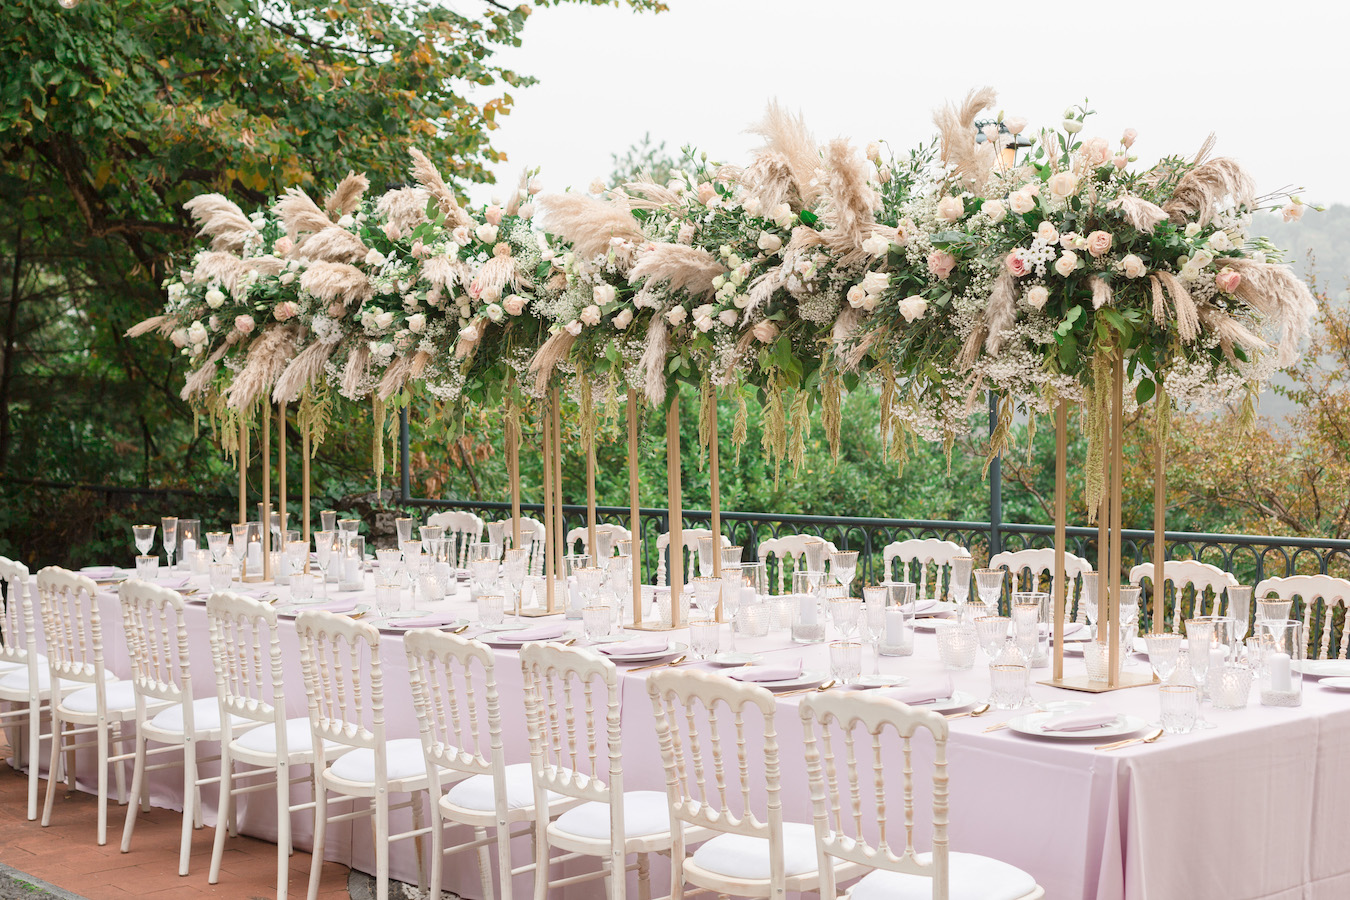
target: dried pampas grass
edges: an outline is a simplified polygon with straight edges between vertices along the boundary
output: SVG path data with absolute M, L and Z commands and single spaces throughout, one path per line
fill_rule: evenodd
M 222 251 L 209 251 L 199 256 L 195 269 L 196 276 L 209 282 L 217 282 L 237 299 L 243 299 L 247 288 L 244 277 L 251 270 L 244 260 L 231 253 Z
M 862 154 L 858 153 L 847 139 L 836 138 L 827 145 L 825 158 L 828 175 L 827 183 L 828 187 L 821 210 L 821 218 L 829 227 L 831 244 L 845 250 L 841 264 L 848 265 L 862 257 L 861 243 L 870 237 L 875 220 L 873 213 L 881 200 L 869 182 L 870 165 Z
M 460 208 L 453 192 L 443 179 L 436 166 L 418 148 L 411 148 L 409 152 L 413 160 L 410 172 L 416 182 L 432 196 L 436 198 L 440 209 L 446 216 L 451 226 L 470 225 L 470 220 L 467 214 Z
M 547 390 L 556 366 L 566 357 L 576 339 L 565 327 L 556 332 L 543 343 L 530 361 L 529 371 L 535 378 L 535 389 L 541 395 Z
M 412 358 L 408 356 L 400 356 L 389 364 L 378 386 L 376 395 L 379 400 L 386 401 L 399 392 L 410 377 L 412 366 Z
M 1001 267 L 999 276 L 995 280 L 986 312 L 984 326 L 988 336 L 984 341 L 985 350 L 992 356 L 998 356 L 1004 339 L 1004 331 L 1015 323 L 1016 315 L 1016 279 L 1007 269 Z M 965 359 L 970 346 L 969 341 L 960 358 Z M 974 365 L 974 356 L 969 361 L 969 365 Z M 958 368 L 967 367 L 958 361 Z
M 252 405 L 255 400 L 266 393 L 283 373 L 296 354 L 296 341 L 300 330 L 295 326 L 277 326 L 267 330 L 252 343 L 248 351 L 244 367 L 236 374 L 226 393 L 226 405 L 235 409 L 244 409 Z
M 360 202 L 369 186 L 369 182 L 365 174 L 357 174 L 350 171 L 325 200 L 325 209 L 331 218 L 335 220 L 343 215 L 355 212 L 359 207 Z
M 289 255 L 294 258 L 305 258 L 318 261 L 355 263 L 363 260 L 369 251 L 357 235 L 335 225 L 324 228 L 296 244 Z
M 647 332 L 643 351 L 638 364 L 638 373 L 643 379 L 643 389 L 648 401 L 655 405 L 663 404 L 666 396 L 666 361 L 671 347 L 668 328 L 665 318 L 658 313 L 650 321 Z
M 319 262 L 310 265 L 301 276 L 300 283 L 302 288 L 327 303 L 340 301 L 346 306 L 363 303 L 373 295 L 373 288 L 365 274 L 353 266 L 345 263 Z
M 997 95 L 993 88 L 972 89 L 959 106 L 948 104 L 934 113 L 934 121 L 940 131 L 940 156 L 943 163 L 951 167 L 954 174 L 970 187 L 981 185 L 988 179 L 993 161 L 992 152 L 980 153 L 975 137 L 974 122 L 979 113 L 996 102 Z
M 474 275 L 469 284 L 469 293 L 476 297 L 495 289 L 500 295 L 509 286 L 516 287 L 519 283 L 515 259 L 512 257 L 509 245 L 503 242 L 495 245 L 493 256 L 482 265 Z
M 1266 263 L 1240 258 L 1224 258 L 1223 263 L 1241 275 L 1242 279 L 1235 293 L 1236 297 L 1267 317 L 1271 324 L 1279 328 L 1281 335 L 1277 348 L 1277 363 L 1282 367 L 1292 364 L 1297 358 L 1299 346 L 1309 333 L 1311 323 L 1317 312 L 1317 303 L 1305 282 L 1298 278 L 1288 266 Z
M 774 153 L 774 166 L 785 166 L 791 177 L 791 187 L 798 197 L 793 209 L 812 207 L 820 196 L 822 188 L 816 181 L 816 171 L 821 161 L 817 143 L 811 134 L 801 114 L 792 115 L 775 100 L 770 102 L 762 119 L 746 130 L 764 137 L 766 143 L 755 152 L 757 157 Z M 751 177 L 756 166 L 753 162 L 747 175 Z
M 1250 351 L 1262 351 L 1270 349 L 1271 345 L 1225 313 L 1208 303 L 1198 304 L 1197 310 L 1199 319 L 1206 329 L 1218 336 L 1222 350 L 1233 365 L 1237 366 L 1239 362 L 1232 351 L 1232 346 L 1236 344 Z
M 1236 161 L 1228 158 L 1218 158 L 1198 165 L 1185 174 L 1163 207 L 1174 224 L 1181 226 L 1193 219 L 1203 226 L 1208 224 L 1229 199 L 1236 206 L 1252 207 L 1255 202 L 1255 182 Z
M 1186 288 L 1174 274 L 1161 270 L 1156 275 L 1166 289 L 1176 311 L 1176 319 L 1179 335 L 1187 343 L 1193 343 L 1199 333 L 1199 321 L 1195 302 Z
M 257 232 L 254 226 L 237 205 L 218 193 L 198 195 L 184 204 L 184 209 L 192 215 L 200 227 L 198 236 L 212 236 L 211 249 L 216 250 L 225 250 L 237 252 L 242 250 L 247 237 Z
M 1093 275 L 1087 280 L 1092 291 L 1092 301 L 1094 311 L 1105 305 L 1110 305 L 1113 298 L 1113 292 L 1106 280 L 1097 275 Z
M 803 203 L 795 181 L 791 164 L 786 154 L 776 150 L 762 149 L 755 157 L 750 166 L 735 175 L 735 180 L 746 188 L 749 195 L 758 199 L 763 210 L 769 212 L 784 202 L 799 210 Z
M 677 208 L 682 205 L 681 195 L 673 190 L 652 180 L 645 172 L 642 177 L 621 186 L 629 195 L 629 204 L 631 208 L 646 209 Z
M 422 262 L 422 276 L 434 286 L 443 289 L 452 289 L 457 282 L 467 287 L 472 278 L 472 274 L 467 265 L 452 257 L 443 255 L 428 258 Z
M 302 189 L 290 186 L 274 206 L 273 211 L 281 220 L 287 231 L 288 236 L 293 240 L 303 233 L 319 232 L 334 223 Z
M 696 298 L 713 290 L 713 279 L 729 271 L 707 251 L 678 243 L 659 243 L 639 256 L 628 277 L 630 284 L 646 279 L 649 285 L 666 282 L 672 291 L 683 289 Z
M 513 191 L 504 208 L 505 215 L 513 216 L 518 214 L 523 198 L 528 196 L 528 188 L 530 177 L 529 170 L 523 170 L 519 179 L 516 190 Z
M 616 238 L 639 242 L 644 239 L 640 226 L 625 204 L 600 200 L 582 193 L 545 194 L 541 199 L 542 214 L 541 225 L 546 231 L 558 235 L 572 244 L 577 256 L 584 259 L 605 254 L 609 248 L 611 239 Z
M 1157 275 L 1149 275 L 1149 281 L 1152 297 L 1152 314 L 1155 325 L 1165 325 L 1168 319 L 1168 308 L 1161 282 Z
M 146 319 L 127 330 L 125 337 L 136 338 L 153 331 L 157 332 L 162 336 L 168 336 L 174 329 L 174 321 L 170 316 L 162 315 Z
M 263 277 L 273 277 L 282 273 L 287 267 L 286 261 L 271 255 L 266 255 L 257 257 L 250 257 L 244 261 L 249 270 Z
M 285 370 L 278 378 L 273 390 L 272 399 L 274 403 L 291 402 L 297 399 L 305 388 L 316 381 L 324 372 L 326 363 L 338 344 L 337 340 L 328 342 L 314 342 L 301 351 L 288 365 Z
M 233 341 L 229 340 L 216 349 L 199 368 L 188 375 L 180 394 L 180 398 L 185 401 L 196 395 L 204 393 L 209 387 L 217 372 L 217 365 Z
M 363 339 L 358 339 L 356 345 L 349 354 L 343 370 L 340 385 L 340 392 L 349 399 L 357 399 L 369 370 L 370 352 L 369 343 Z
M 860 325 L 862 318 L 861 312 L 850 305 L 844 304 L 833 325 L 831 338 L 833 349 L 836 359 L 842 363 L 847 363 L 848 355 L 845 351 L 845 345 L 850 341 Z
M 1141 198 L 1131 195 L 1126 195 L 1111 203 L 1107 208 L 1118 209 L 1129 224 L 1140 232 L 1151 234 L 1159 223 L 1168 219 L 1168 213 L 1159 206 Z
M 408 187 L 390 191 L 381 196 L 375 207 L 376 213 L 402 233 L 410 230 L 428 220 L 426 209 L 431 196 L 427 190 L 419 187 Z

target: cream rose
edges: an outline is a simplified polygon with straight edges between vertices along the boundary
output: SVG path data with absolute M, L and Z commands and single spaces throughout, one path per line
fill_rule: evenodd
M 466 245 L 470 239 L 470 229 L 466 226 L 462 225 L 455 227 L 452 231 L 452 240 L 457 244 L 461 246 Z
M 394 313 L 389 311 L 382 311 L 374 316 L 375 325 L 380 329 L 387 329 L 393 324 L 394 318 Z
M 1031 288 L 1024 294 L 1024 298 L 1027 304 L 1037 310 L 1043 309 L 1047 302 L 1049 297 L 1048 289 L 1040 285 L 1036 285 Z
M 388 222 L 383 226 L 382 231 L 387 239 L 391 241 L 396 241 L 400 239 L 402 233 L 396 223 Z
M 387 260 L 385 256 L 378 249 L 371 248 L 364 258 L 364 262 L 371 267 L 380 267 L 384 265 Z
M 170 337 L 171 341 L 176 348 L 184 348 L 189 342 L 189 334 L 187 329 L 180 328 L 172 331 Z
M 674 326 L 679 326 L 687 319 L 687 310 L 682 306 L 676 306 L 665 313 L 665 317 L 669 325 Z
M 517 294 L 510 294 L 503 302 L 503 306 L 507 313 L 513 316 L 519 316 L 523 311 L 527 302 L 525 298 Z
M 632 321 L 634 314 L 632 310 L 625 308 L 620 311 L 612 320 L 613 326 L 618 330 L 625 330 Z
M 874 234 L 862 242 L 861 249 L 865 252 L 874 257 L 882 257 L 889 251 L 890 242 L 883 236 L 878 234 Z
M 426 316 L 420 313 L 416 313 L 408 317 L 406 324 L 409 331 L 419 334 L 424 332 L 426 325 Z
M 1005 120 L 1004 124 L 1010 134 L 1016 135 L 1021 133 L 1027 127 L 1028 119 L 1021 117 L 1013 117 Z
M 480 225 L 476 228 L 474 233 L 476 238 L 481 242 L 486 243 L 495 243 L 497 239 L 499 230 L 495 225 L 489 223 L 485 223 Z
M 208 332 L 201 322 L 193 322 L 189 327 L 187 331 L 187 338 L 190 343 L 195 345 L 204 343 L 208 337 Z
M 865 150 L 866 158 L 870 161 L 875 162 L 879 160 L 881 152 L 880 144 L 874 141 L 868 143 Z
M 915 295 L 902 300 L 898 305 L 899 312 L 903 315 L 907 322 L 912 322 L 924 316 L 928 307 L 927 301 L 922 297 Z
M 752 331 L 754 338 L 762 343 L 769 343 L 776 339 L 779 332 L 777 325 L 771 321 L 767 320 L 762 320 L 754 325 Z
M 865 289 L 860 285 L 854 285 L 846 292 L 846 298 L 849 304 L 852 308 L 857 309 L 861 307 L 867 295 Z
M 1084 141 L 1079 150 L 1079 157 L 1087 168 L 1096 168 L 1105 165 L 1111 156 L 1109 145 L 1105 138 L 1094 137 Z
M 243 334 L 249 334 L 255 329 L 255 322 L 252 316 L 245 314 L 236 317 L 234 321 L 234 328 Z
M 600 284 L 593 287 L 593 302 L 598 305 L 603 306 L 615 301 L 616 291 L 612 285 L 606 284 Z
M 1109 251 L 1113 243 L 1113 237 L 1109 232 L 1098 230 L 1090 233 L 1087 237 L 1087 251 L 1095 258 L 1100 258 Z
M 205 300 L 208 306 L 212 309 L 217 309 L 225 302 L 225 296 L 223 292 L 217 289 L 211 289 L 206 292 L 205 296 Z
M 1019 190 L 1010 195 L 1008 202 L 1009 207 L 1017 214 L 1020 215 L 1030 212 L 1035 208 L 1035 197 L 1030 191 L 1024 190 Z
M 570 334 L 575 337 L 580 335 L 583 329 L 583 324 L 578 320 L 573 320 L 565 325 L 565 330 Z
M 996 222 L 1000 221 L 1005 217 L 1007 210 L 1006 204 L 1000 200 L 990 200 L 983 204 L 981 210 L 990 220 Z
M 735 309 L 724 309 L 718 315 L 718 321 L 723 325 L 727 327 L 734 326 L 739 318 Z
M 962 217 L 965 211 L 964 204 L 961 198 L 952 196 L 942 198 L 938 203 L 936 213 L 939 219 L 950 222 L 954 222 Z
M 710 316 L 705 315 L 703 316 L 697 316 L 694 321 L 695 326 L 699 332 L 707 332 L 714 326 L 714 319 Z
M 579 318 L 582 323 L 587 326 L 594 326 L 599 324 L 601 317 L 600 308 L 594 304 L 584 307 L 580 314 Z
M 462 328 L 458 333 L 460 338 L 472 343 L 478 341 L 480 336 L 480 332 L 476 323 L 472 323 Z
M 1147 268 L 1141 258 L 1134 254 L 1129 254 L 1121 259 L 1120 264 L 1121 270 L 1126 277 L 1134 279 L 1143 277 L 1147 272 Z
M 1065 250 L 1056 262 L 1054 267 L 1056 272 L 1063 277 L 1067 277 L 1074 272 L 1077 267 L 1079 260 L 1077 254 L 1071 251 Z
M 279 321 L 286 321 L 298 315 L 299 311 L 298 305 L 291 301 L 282 301 L 276 305 L 273 311 L 274 317 Z
M 1038 227 L 1036 234 L 1041 241 L 1048 245 L 1052 245 L 1058 241 L 1059 237 L 1059 233 L 1053 224 L 1048 221 L 1042 221 Z
M 484 217 L 487 222 L 493 225 L 499 225 L 503 217 L 503 211 L 501 207 L 493 205 L 486 208 L 484 212 Z
M 928 256 L 926 261 L 929 272 L 940 279 L 945 280 L 949 277 L 956 264 L 955 257 L 946 251 L 940 250 L 933 250 Z
M 1075 194 L 1078 188 L 1078 178 L 1070 172 L 1059 172 L 1049 178 L 1048 187 L 1052 195 L 1058 199 L 1065 199 Z
M 767 231 L 761 231 L 757 241 L 758 248 L 768 254 L 775 254 L 782 248 L 782 240 L 776 235 Z
M 1206 242 L 1206 246 L 1210 249 L 1216 252 L 1223 252 L 1232 249 L 1233 245 L 1229 235 L 1224 230 L 1218 230 L 1209 236 Z
M 889 286 L 890 280 L 890 275 L 880 272 L 868 272 L 863 276 L 862 286 L 868 294 L 875 294 L 883 292 Z

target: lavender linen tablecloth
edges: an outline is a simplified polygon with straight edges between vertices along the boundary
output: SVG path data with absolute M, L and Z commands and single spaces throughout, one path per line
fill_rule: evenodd
M 999 712 L 952 721 L 949 748 L 951 847 L 997 857 L 1029 871 L 1054 899 L 1104 900 L 1330 900 L 1350 897 L 1350 801 L 1350 694 L 1334 693 L 1309 680 L 1301 709 L 1204 710 L 1218 728 L 1107 753 L 1092 750 L 1095 741 L 1064 743 L 984 729 L 1013 715 Z M 664 790 L 644 672 L 622 675 L 625 757 L 626 789 Z M 784 813 L 789 821 L 811 821 L 796 697 L 778 703 Z M 381 635 L 389 738 L 417 736 L 402 640 L 395 634 Z M 497 655 L 508 763 L 528 761 L 518 651 L 498 650 Z M 372 872 L 375 854 L 367 821 L 330 827 L 326 857 Z M 203 606 L 188 609 L 194 695 L 212 696 L 214 685 Z M 808 671 L 829 669 L 823 645 L 789 648 L 785 635 L 738 640 L 739 649 L 770 651 L 764 661 L 780 665 L 799 655 Z M 942 675 L 932 635 L 919 634 L 915 657 L 882 659 L 882 671 L 924 680 Z M 108 665 L 120 675 L 127 675 L 127 658 L 116 596 L 101 594 Z M 275 812 L 270 791 L 243 797 L 240 821 L 245 833 L 275 839 Z M 281 624 L 290 715 L 306 714 L 294 623 Z M 1152 721 L 1157 719 L 1156 688 L 1144 687 L 1096 697 L 1096 702 Z M 447 858 L 444 887 L 471 898 L 481 893 L 473 854 Z M 151 774 L 152 803 L 181 810 L 181 776 L 171 771 Z M 982 655 L 973 671 L 952 673 L 955 688 L 982 699 L 988 695 L 988 671 Z M 414 847 L 407 841 L 392 846 L 391 869 L 396 878 L 416 882 Z M 1086 695 L 1035 685 L 1032 695 L 1041 703 L 1085 699 Z M 304 813 L 293 818 L 295 845 L 309 848 L 313 822 Z M 459 599 L 418 607 L 451 610 L 473 619 L 473 603 Z M 601 897 L 599 881 L 557 892 L 565 898 Z M 916 840 L 922 848 L 928 839 L 926 798 L 920 795 Z M 666 893 L 665 862 L 653 857 L 652 875 L 655 893 Z M 916 781 L 932 762 L 921 746 L 915 757 Z M 514 845 L 516 866 L 529 859 L 528 839 Z M 216 796 L 204 790 L 207 823 L 213 823 Z M 532 879 L 520 875 L 514 885 L 518 896 L 528 896 Z M 1069 658 L 1066 674 L 1081 672 L 1082 659 Z M 91 775 L 94 762 L 81 759 L 80 774 Z M 308 789 L 296 788 L 295 801 L 308 798 Z M 358 597 L 373 601 L 373 590 Z

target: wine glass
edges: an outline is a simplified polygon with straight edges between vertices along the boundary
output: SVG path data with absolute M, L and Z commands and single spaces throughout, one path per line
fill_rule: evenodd
M 828 602 L 830 616 L 842 640 L 850 640 L 858 626 L 863 601 L 849 597 L 846 593 L 844 596 L 831 598 Z
M 632 558 L 626 556 L 610 557 L 608 566 L 605 570 L 605 579 L 614 598 L 614 626 L 616 633 L 622 629 L 623 614 L 626 603 L 631 597 L 631 590 Z
M 1161 681 L 1165 682 L 1177 666 L 1183 638 L 1179 634 L 1169 633 L 1155 633 L 1144 636 L 1149 663 L 1155 676 Z
M 692 579 L 694 608 L 705 615 L 715 617 L 717 601 L 721 590 L 722 582 L 720 578 L 708 576 L 701 576 Z
M 824 572 L 825 553 L 828 546 L 823 539 L 816 537 L 807 537 L 803 543 L 808 572 Z
M 975 571 L 976 587 L 981 601 L 989 610 L 991 614 L 997 614 L 1005 576 L 1005 570 L 1001 568 L 982 568 Z
M 890 682 L 879 671 L 882 641 L 885 633 L 888 590 L 885 586 L 863 586 L 863 607 L 860 619 L 861 638 L 871 645 L 874 652 L 874 666 L 872 675 L 862 679 L 860 683 L 867 685 L 880 685 Z
M 1099 613 L 1098 595 L 1099 583 L 1099 574 L 1095 572 L 1083 572 L 1080 576 L 1082 580 L 1082 598 L 1085 609 L 1085 616 L 1093 636 L 1095 636 Z
M 177 542 L 177 535 L 178 517 L 161 517 L 161 529 L 164 548 L 168 558 L 169 571 L 173 572 L 174 558 Z
M 728 645 L 726 651 L 729 656 L 737 653 L 735 644 L 736 624 L 736 616 L 740 607 L 741 591 L 743 584 L 742 568 L 738 565 L 730 566 L 724 563 L 722 568 L 721 581 L 721 592 L 722 602 L 730 628 Z
M 721 548 L 721 561 L 723 566 L 737 566 L 742 565 L 742 560 L 744 548 L 739 546 Z
M 605 578 L 605 570 L 597 566 L 587 566 L 574 569 L 574 574 L 576 578 L 578 591 L 580 598 L 580 608 L 584 611 L 588 607 L 596 604 L 603 586 Z
M 615 536 L 614 532 L 608 529 L 596 529 L 596 565 L 602 568 L 607 568 L 612 555 Z
M 137 525 L 133 527 L 134 542 L 140 556 L 148 555 L 153 546 L 156 526 L 150 525 Z
M 834 551 L 831 555 L 831 571 L 836 581 L 843 586 L 846 597 L 850 592 L 850 586 L 856 572 L 858 559 L 858 551 Z
M 715 535 L 700 535 L 697 539 L 697 550 L 700 576 L 707 578 L 713 576 L 713 558 Z
M 324 574 L 323 582 L 324 586 L 323 592 L 326 596 L 329 570 L 335 546 L 337 533 L 333 531 L 318 531 L 313 533 L 316 557 L 320 570 Z
M 509 522 L 494 522 L 487 525 L 489 537 L 488 544 L 488 554 L 493 560 L 501 561 L 505 543 L 505 529 Z
M 503 573 L 514 594 L 514 600 L 513 605 L 517 619 L 521 618 L 521 600 L 523 593 L 523 585 L 527 573 L 528 555 L 528 548 L 513 549 L 504 551 Z
M 229 550 L 231 536 L 229 532 L 210 532 L 206 535 L 209 550 L 211 554 L 213 562 L 218 563 L 223 562 Z
M 1206 684 L 1210 661 L 1210 652 L 1216 636 L 1214 617 L 1199 617 L 1186 620 L 1186 632 L 1190 670 L 1196 680 L 1199 699 L 1203 701 L 1206 695 Z M 1197 712 L 1195 727 L 1203 729 L 1215 728 L 1215 724 L 1205 720 L 1202 710 Z
M 973 568 L 973 559 L 969 556 L 958 556 L 951 559 L 951 569 L 948 593 L 951 599 L 956 605 L 959 614 L 964 614 L 970 593 L 970 581 Z M 989 613 L 996 615 L 998 610 L 992 609 Z

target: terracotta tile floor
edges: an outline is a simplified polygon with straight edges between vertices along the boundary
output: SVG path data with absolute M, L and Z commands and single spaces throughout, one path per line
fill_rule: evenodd
M 154 808 L 138 819 L 130 854 L 119 852 L 126 808 L 110 802 L 107 846 L 96 845 L 96 805 L 94 796 L 80 792 L 68 795 L 62 788 L 55 797 L 51 826 L 45 829 L 26 818 L 27 776 L 10 768 L 5 761 L 9 751 L 0 732 L 0 862 L 91 900 L 126 900 L 130 897 L 177 898 L 217 897 L 244 900 L 275 897 L 276 845 L 242 836 L 227 841 L 219 884 L 206 883 L 214 831 L 210 828 L 194 831 L 189 876 L 177 875 L 181 813 Z M 323 900 L 349 900 L 346 865 L 325 863 L 319 896 Z M 304 898 L 311 856 L 297 849 L 290 861 L 289 896 Z M 46 782 L 41 782 L 39 797 L 39 813 Z

